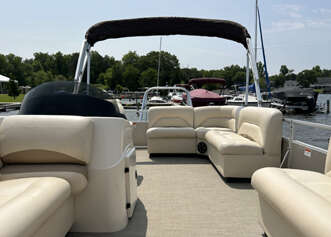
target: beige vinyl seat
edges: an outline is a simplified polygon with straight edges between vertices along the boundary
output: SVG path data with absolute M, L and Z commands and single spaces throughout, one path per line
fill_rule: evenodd
M 330 220 L 331 215 L 331 146 L 330 143 L 325 168 L 325 174 L 311 171 L 293 169 L 265 168 L 259 170 L 254 173 L 252 177 L 252 184 L 258 194 L 260 209 L 260 222 L 265 232 L 271 237 L 285 236 L 302 237 L 315 237 L 313 236 L 325 237 L 330 236 L 331 230 Z
M 216 131 L 211 131 L 206 134 L 206 140 L 209 145 L 208 152 L 209 158 L 224 177 L 250 178 L 254 171 L 260 168 L 269 166 L 274 167 L 278 167 L 280 163 L 282 131 L 282 115 L 279 110 L 267 108 L 250 107 L 246 107 L 240 110 L 239 114 L 238 129 L 237 133 L 233 133 Z
M 280 165 L 282 130 L 282 115 L 279 110 L 269 108 L 247 107 L 243 108 L 239 106 L 210 106 L 193 108 L 186 106 L 169 106 L 167 107 L 154 107 L 148 110 L 149 122 L 149 128 L 146 133 L 147 137 L 148 152 L 151 154 L 156 153 L 195 153 L 207 155 L 211 161 L 224 177 L 246 178 L 250 178 L 254 171 L 260 168 L 271 166 L 276 168 Z
M 148 114 L 149 121 L 148 126 L 149 127 L 146 133 L 147 137 L 148 151 L 150 154 L 159 153 L 195 153 L 195 142 L 196 144 L 195 132 L 193 128 L 193 108 L 188 106 L 169 106 L 167 107 L 153 107 L 149 109 Z
M 241 107 L 237 106 L 205 106 L 203 107 L 198 107 L 194 108 L 194 126 L 198 142 L 206 140 L 206 135 L 209 131 L 232 132 L 236 132 L 236 121 Z
M 12 237 L 31 236 L 37 237 L 50 236 L 63 236 L 67 233 L 74 221 L 74 205 L 70 185 L 66 180 L 53 177 L 44 177 L 40 178 L 25 178 L 9 180 L 0 182 L 0 219 L 1 223 L 0 236 Z
M 53 117 L 37 117 L 13 116 L 3 119 L 0 128 L 0 156 L 4 166 L 0 171 L 0 197 L 2 201 L 0 218 L 3 223 L 7 223 L 5 229 L 1 228 L 0 233 L 4 236 L 64 236 L 70 229 L 74 221 L 74 196 L 82 192 L 87 186 L 87 165 L 89 161 L 93 131 L 93 125 L 91 121 L 67 116 L 60 124 L 61 119 Z M 18 221 L 16 229 L 11 223 Z
M 0 128 L 0 220 L 4 223 L 12 223 L 17 219 L 21 221 L 17 229 L 13 228 L 13 224 L 9 224 L 5 229 L 0 228 L 0 236 L 64 236 L 68 231 L 87 232 L 114 232 L 122 229 L 128 224 L 128 218 L 132 216 L 136 200 L 135 159 L 135 150 L 132 143 L 132 126 L 128 121 L 121 118 L 94 118 L 74 116 L 18 115 L 2 118 Z M 21 217 L 19 212 L 27 214 Z M 20 219 L 24 217 L 25 221 Z

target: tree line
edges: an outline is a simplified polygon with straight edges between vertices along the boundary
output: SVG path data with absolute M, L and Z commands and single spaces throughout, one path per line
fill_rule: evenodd
M 141 56 L 134 51 L 130 51 L 119 60 L 107 55 L 103 56 L 93 50 L 91 53 L 91 83 L 103 88 L 120 91 L 125 87 L 132 91 L 142 88 L 156 85 L 158 69 L 159 52 L 153 51 Z M 34 54 L 33 58 L 27 59 L 11 54 L 6 55 L 0 54 L 0 74 L 17 81 L 20 86 L 29 86 L 34 87 L 45 82 L 57 80 L 73 80 L 79 53 L 65 54 L 59 52 L 52 54 L 39 52 Z M 161 64 L 159 79 L 159 85 L 171 85 L 183 83 L 187 83 L 189 79 L 200 77 L 218 77 L 226 79 L 226 87 L 229 88 L 234 85 L 244 85 L 246 78 L 246 66 L 232 65 L 220 69 L 210 70 L 200 70 L 196 68 L 181 68 L 178 58 L 174 55 L 161 50 L 160 60 Z M 282 87 L 287 80 L 296 80 L 302 87 L 307 87 L 311 84 L 316 82 L 317 77 L 331 77 L 331 70 L 325 69 L 321 69 L 320 66 L 315 66 L 311 69 L 304 70 L 296 74 L 290 69 L 286 65 L 282 65 L 278 74 L 270 76 L 271 85 L 275 88 Z M 260 77 L 264 77 L 264 68 L 262 63 L 258 61 L 258 70 Z M 266 88 L 265 80 L 261 79 L 260 82 L 262 90 Z M 250 79 L 252 82 L 252 73 L 250 73 Z

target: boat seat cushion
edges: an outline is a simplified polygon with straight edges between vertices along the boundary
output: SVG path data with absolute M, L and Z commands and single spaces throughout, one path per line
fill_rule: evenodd
M 254 141 L 258 144 L 264 149 L 264 153 L 270 156 L 280 156 L 281 151 L 282 131 L 282 114 L 279 110 L 271 108 L 246 107 L 240 110 L 238 128 L 238 134 L 250 140 Z
M 160 107 L 153 107 L 148 110 L 149 128 L 154 127 L 193 127 L 193 108 L 189 106 L 164 106 Z
M 216 148 L 221 155 L 263 155 L 263 150 L 261 146 L 257 143 L 239 135 L 235 133 L 218 131 L 211 131 L 206 134 L 206 139 L 209 144 Z
M 255 172 L 252 177 L 252 184 L 259 194 L 260 202 L 265 203 L 261 208 L 262 219 L 270 235 L 274 236 L 278 236 L 282 229 L 292 230 L 292 233 L 286 233 L 286 236 L 329 236 L 331 232 L 331 227 L 330 223 L 331 215 L 331 177 L 316 172 L 303 170 L 271 168 L 262 168 Z M 287 226 L 276 226 L 281 221 Z
M 18 115 L 16 116 L 9 116 L 4 119 L 0 127 L 0 157 L 4 163 L 70 163 L 87 164 L 90 158 L 92 138 L 93 136 L 93 122 L 88 118 L 76 116 L 57 116 L 35 115 Z
M 189 127 L 176 127 L 178 128 L 173 127 L 169 127 L 165 128 L 163 127 L 160 127 L 156 128 L 149 128 L 147 131 L 147 138 L 195 138 L 195 131 L 193 128 Z
M 9 180 L 0 182 L 0 212 L 1 236 L 13 237 L 24 236 L 35 236 L 38 231 L 44 228 L 45 223 L 61 209 L 66 208 L 64 210 L 65 218 L 58 219 L 56 226 L 67 226 L 72 224 L 73 220 L 73 202 L 68 202 L 71 195 L 70 185 L 66 180 L 52 177 L 43 177 L 41 178 L 29 178 Z M 49 226 L 49 231 L 48 236 L 54 236 L 51 230 L 55 227 Z M 58 230 L 54 230 L 54 232 L 58 232 Z
M 205 106 L 201 107 L 198 107 L 194 108 L 194 128 L 203 127 L 217 127 L 228 128 L 232 130 L 232 131 L 236 131 L 236 122 L 237 112 L 242 107 L 238 106 Z
M 0 181 L 22 178 L 37 177 L 56 177 L 64 179 L 70 184 L 73 195 L 76 195 L 83 191 L 86 187 L 88 182 L 87 179 L 87 167 L 82 165 L 62 164 L 11 164 L 7 165 L 0 170 Z
M 206 136 L 207 132 L 212 131 L 230 132 L 233 132 L 233 130 L 229 128 L 210 127 L 199 127 L 195 129 L 196 135 L 198 139 L 206 139 Z

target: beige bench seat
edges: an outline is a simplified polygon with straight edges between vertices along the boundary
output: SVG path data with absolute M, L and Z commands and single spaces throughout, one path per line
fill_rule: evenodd
M 193 127 L 193 123 L 194 115 L 193 108 L 188 106 L 166 106 L 164 107 L 153 107 L 149 109 L 148 114 L 149 122 L 148 127 L 149 127 L 146 133 L 147 138 L 148 150 L 149 154 L 171 153 L 175 154 L 178 153 L 195 153 L 196 135 Z
M 29 178 L 9 180 L 0 182 L 0 212 L 1 236 L 12 237 L 27 236 L 64 236 L 71 226 L 73 222 L 74 208 L 73 200 L 69 183 L 63 179 L 51 177 L 44 177 L 40 178 Z
M 210 131 L 214 131 L 229 132 L 233 132 L 233 130 L 229 128 L 212 127 L 199 127 L 195 129 L 196 134 L 197 138 L 197 139 L 204 140 L 206 139 L 206 134 Z
M 238 106 L 205 106 L 203 107 L 198 107 L 194 108 L 194 126 L 196 133 L 197 139 L 204 141 L 206 138 L 206 134 L 210 131 L 217 131 L 236 132 L 236 118 L 238 111 L 239 113 L 240 107 Z
M 255 172 L 252 178 L 252 184 L 257 191 L 259 195 L 261 222 L 262 226 L 269 236 L 275 237 L 280 236 L 306 237 L 311 236 L 316 236 L 323 237 L 330 236 L 331 230 L 330 220 L 331 216 L 331 177 L 316 172 L 290 169 L 268 168 L 264 168 Z
M 183 127 L 173 128 L 169 127 L 169 128 L 164 127 L 160 127 L 158 128 L 152 128 L 148 129 L 147 133 L 147 137 L 150 138 L 195 138 L 195 132 L 193 128 L 187 127 Z
M 248 139 L 237 134 L 229 132 L 211 131 L 207 133 L 206 138 L 207 142 L 215 148 L 216 148 L 219 153 L 219 154 L 226 155 L 261 155 L 263 154 L 263 150 L 261 146 L 256 142 Z
M 33 177 L 56 177 L 64 179 L 69 182 L 71 187 L 71 191 L 73 195 L 77 195 L 85 189 L 88 183 L 87 178 L 87 167 L 82 165 L 68 164 L 17 164 L 13 165 L 7 165 L 1 169 L 0 181 L 8 180 L 13 179 Z

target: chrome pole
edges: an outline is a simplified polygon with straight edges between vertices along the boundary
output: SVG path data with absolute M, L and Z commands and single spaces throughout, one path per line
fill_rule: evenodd
M 254 55 L 252 55 L 253 49 L 252 51 L 252 46 L 250 41 L 248 37 L 247 39 L 247 43 L 249 55 L 250 60 L 253 73 L 253 75 L 255 86 L 256 95 L 258 103 L 258 107 L 261 107 L 262 105 L 262 100 L 260 91 L 259 80 L 259 76 L 257 68 L 257 66 Z
M 159 52 L 158 65 L 157 80 L 157 88 L 159 85 L 159 81 L 160 71 L 160 67 L 161 53 L 162 41 L 162 37 L 160 37 L 160 41 Z
M 248 95 L 249 79 L 249 53 L 247 50 L 247 56 L 246 71 L 246 82 L 245 97 L 245 104 L 247 107 L 248 103 Z
M 257 28 L 258 24 L 257 26 L 258 22 L 257 24 L 258 12 L 258 0 L 256 0 L 255 9 L 255 61 L 257 61 L 257 32 L 258 26 Z

